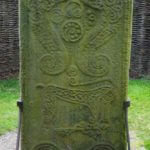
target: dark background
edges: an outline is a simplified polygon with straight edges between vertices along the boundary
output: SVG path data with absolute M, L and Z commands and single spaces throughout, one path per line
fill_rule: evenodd
M 19 49 L 18 22 L 18 0 L 0 0 L 0 79 L 6 79 L 10 77 L 17 76 L 18 76 L 19 68 Z M 130 77 L 133 78 L 150 78 L 150 1 L 148 0 L 134 0 L 133 32 L 132 49 L 131 58 Z

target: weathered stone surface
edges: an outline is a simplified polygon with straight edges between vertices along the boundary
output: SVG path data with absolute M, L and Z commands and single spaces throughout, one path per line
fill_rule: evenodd
M 131 34 L 131 20 L 132 0 L 42 0 L 21 0 L 21 46 L 22 68 L 21 72 L 22 82 L 22 97 L 24 101 L 24 105 L 22 133 L 22 149 L 25 150 L 126 150 L 125 124 L 123 104 L 127 97 L 128 72 Z

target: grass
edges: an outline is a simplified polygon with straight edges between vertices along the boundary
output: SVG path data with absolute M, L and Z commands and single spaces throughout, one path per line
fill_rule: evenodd
M 150 138 L 148 141 L 144 141 L 144 145 L 147 150 L 150 150 Z
M 0 80 L 0 135 L 4 134 L 6 132 L 16 129 L 17 125 L 17 121 L 18 113 L 17 115 L 18 110 L 16 106 L 16 100 L 18 100 L 19 96 L 19 89 L 18 80 L 14 79 L 10 79 L 12 80 Z
M 142 142 L 140 143 L 144 144 L 147 149 L 148 150 L 150 150 L 150 80 L 146 80 L 142 79 L 144 80 L 130 80 L 129 85 L 129 96 L 131 100 L 131 107 L 129 110 L 129 116 L 130 130 L 135 131 L 135 132 L 138 137 Z M 17 114 L 18 110 L 16 106 L 16 101 L 19 97 L 19 84 L 18 80 L 14 79 L 10 79 L 12 80 L 6 80 L 0 81 L 0 135 L 1 135 L 8 131 L 16 129 L 17 125 L 17 119 L 18 115 Z
M 137 137 L 143 142 L 140 144 L 146 145 L 144 146 L 148 149 L 146 150 L 150 150 L 150 80 L 130 80 L 129 85 L 129 96 L 131 100 L 131 107 L 129 111 L 129 121 L 131 130 L 134 130 L 137 135 Z

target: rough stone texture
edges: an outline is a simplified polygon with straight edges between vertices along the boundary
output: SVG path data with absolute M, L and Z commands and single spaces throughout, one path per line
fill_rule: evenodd
M 127 98 L 127 86 L 128 80 L 129 58 L 131 42 L 131 16 L 132 0 L 104 0 L 100 1 L 94 0 L 63 0 L 51 1 L 47 0 L 43 1 L 39 0 L 21 0 L 21 40 L 22 68 L 21 76 L 22 78 L 22 98 L 24 101 L 24 105 L 22 131 L 22 146 L 23 150 L 39 150 L 43 149 L 60 150 L 101 150 L 105 149 L 110 150 L 126 150 L 125 127 L 125 111 L 123 107 L 123 103 Z
M 132 48 L 131 63 L 130 76 L 134 78 L 139 78 L 147 76 L 150 76 L 150 37 L 150 5 L 149 0 L 135 0 L 134 3 L 134 8 L 133 27 L 133 31 Z
M 0 79 L 9 78 L 7 77 L 13 76 L 16 74 L 18 74 L 19 66 L 19 57 L 18 38 L 18 6 L 17 8 L 18 1 L 16 0 L 0 0 Z

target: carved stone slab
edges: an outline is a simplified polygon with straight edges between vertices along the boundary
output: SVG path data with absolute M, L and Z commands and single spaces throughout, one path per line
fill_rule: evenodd
M 22 129 L 22 150 L 126 150 L 125 122 L 125 113 L 123 107 L 123 103 L 127 97 L 128 68 L 131 36 L 131 20 L 132 0 L 21 0 L 20 5 L 20 25 L 21 47 L 21 68 L 22 98 L 24 101 L 24 105 Z

